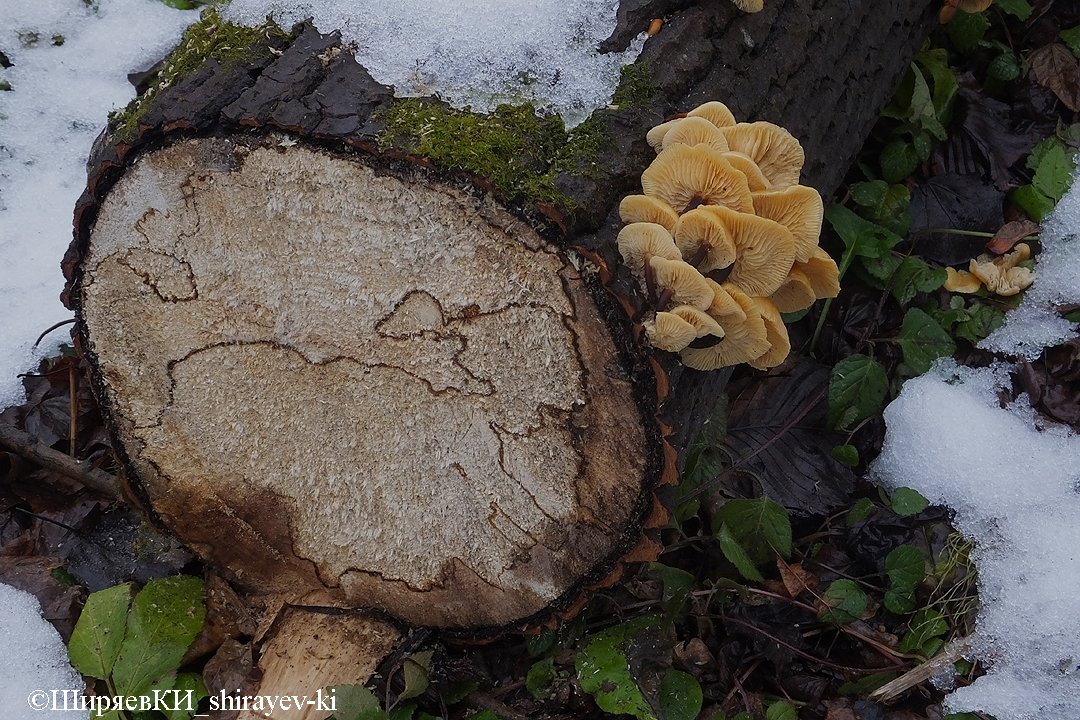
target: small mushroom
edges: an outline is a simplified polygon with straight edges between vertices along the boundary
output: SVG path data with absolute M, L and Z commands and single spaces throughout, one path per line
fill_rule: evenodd
M 990 292 L 1002 296 L 1011 296 L 1030 286 L 1035 278 L 1035 274 L 1027 268 L 1018 266 L 1018 263 L 1030 258 L 1030 247 L 1025 243 L 1018 243 L 1013 251 L 993 260 L 986 253 L 977 258 L 970 261 L 969 272 L 980 279 Z
M 816 301 L 817 297 L 805 273 L 796 265 L 791 270 L 786 280 L 770 297 L 777 309 L 783 313 L 790 313 L 799 311 L 809 307 Z
M 769 190 L 771 185 L 755 162 L 747 155 L 741 152 L 729 151 L 724 153 L 724 157 L 731 163 L 733 167 L 741 172 L 747 177 L 748 185 L 752 193 Z
M 707 310 L 709 314 L 718 319 L 721 325 L 731 320 L 742 322 L 746 320 L 746 314 L 739 302 L 734 298 L 732 293 L 742 294 L 735 285 L 722 285 L 707 277 L 706 281 L 714 292 L 713 302 Z
M 722 205 L 744 213 L 753 213 L 753 202 L 745 175 L 734 169 L 722 154 L 703 144 L 692 146 L 677 144 L 663 150 L 643 173 L 641 179 L 644 194 L 664 202 L 680 213 L 684 212 L 693 200 L 697 204 Z
M 747 213 L 736 212 L 726 207 L 709 206 L 703 209 L 716 215 L 731 235 L 737 251 L 737 256 L 727 281 L 738 286 L 749 295 L 767 297 L 777 290 L 785 281 L 793 265 L 795 254 L 794 240 L 790 231 L 775 221 Z
M 668 312 L 676 315 L 694 327 L 697 332 L 695 339 L 710 335 L 720 338 L 724 338 L 725 332 L 720 324 L 706 312 L 689 305 L 679 305 Z
M 748 361 L 751 366 L 761 370 L 765 370 L 782 364 L 790 352 L 790 342 L 787 330 L 777 307 L 767 298 L 756 297 L 752 299 L 757 306 L 767 331 L 767 340 L 770 346 L 768 350 L 754 360 Z
M 688 211 L 679 217 L 673 241 L 682 253 L 682 257 L 704 274 L 716 269 L 726 268 L 735 261 L 737 254 L 733 239 L 719 218 L 704 206 Z
M 625 263 L 634 273 L 641 273 L 646 259 L 650 256 L 657 256 L 673 260 L 682 260 L 682 254 L 665 227 L 656 223 L 636 222 L 625 226 L 618 235 L 618 247 Z
M 730 150 L 747 154 L 757 165 L 775 190 L 798 184 L 800 174 L 804 161 L 804 152 L 798 141 L 785 129 L 768 122 L 755 122 L 753 123 L 741 123 L 721 129 L 727 139 Z
M 696 328 L 677 314 L 669 312 L 658 312 L 652 320 L 648 320 L 643 323 L 647 337 L 652 345 L 659 349 L 671 352 L 677 352 L 688 346 L 691 342 L 698 337 Z
M 763 8 L 763 0 L 732 0 L 733 4 L 741 10 L 748 13 L 755 13 L 761 11 Z
M 824 249 L 817 247 L 809 259 L 804 262 L 795 261 L 793 268 L 803 272 L 810 284 L 817 299 L 830 298 L 836 297 L 840 291 L 838 265 Z
M 795 259 L 800 262 L 806 262 L 813 254 L 818 245 L 823 217 L 823 204 L 820 195 L 814 188 L 801 185 L 794 185 L 780 190 L 757 192 L 753 193 L 753 199 L 755 214 L 776 221 L 791 231 L 795 245 Z
M 663 149 L 663 140 L 667 133 L 677 125 L 682 118 L 676 118 L 676 119 L 665 122 L 650 129 L 647 134 L 646 139 L 649 145 L 659 154 Z
M 967 271 L 962 270 L 958 270 L 952 267 L 946 267 L 947 277 L 943 287 L 950 292 L 955 292 L 968 294 L 975 293 L 982 287 L 982 282 L 980 278 Z
M 687 347 L 680 352 L 680 357 L 683 363 L 692 368 L 705 371 L 756 360 L 769 351 L 768 332 L 758 306 L 751 298 L 736 290 L 732 295 L 741 305 L 746 317 L 744 321 L 729 320 L 721 323 L 726 333 L 722 341 L 708 347 L 701 348 Z
M 719 129 L 705 118 L 688 116 L 676 122 L 670 130 L 663 136 L 662 147 L 664 149 L 680 144 L 691 146 L 703 144 L 722 154 L 729 150 L 726 138 Z
M 659 200 L 643 195 L 629 195 L 620 202 L 619 211 L 621 220 L 626 224 L 637 223 L 655 223 L 664 226 L 673 236 L 679 216 L 670 206 Z
M 704 277 L 692 266 L 681 260 L 673 260 L 654 255 L 649 261 L 657 286 L 663 290 L 669 302 L 694 306 L 702 310 L 708 309 L 713 301 L 714 293 Z M 662 311 L 667 303 L 662 300 L 657 309 Z
M 687 113 L 687 117 L 701 117 L 707 120 L 719 128 L 733 126 L 737 124 L 734 116 L 724 103 L 717 101 L 710 101 L 700 105 Z

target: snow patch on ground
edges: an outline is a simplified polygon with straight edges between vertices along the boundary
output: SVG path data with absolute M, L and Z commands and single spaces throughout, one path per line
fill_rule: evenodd
M 154 0 L 100 0 L 89 6 L 81 0 L 31 0 L 6 3 L 0 17 L 0 49 L 14 65 L 0 71 L 0 79 L 9 82 L 13 90 L 0 93 L 0 408 L 23 401 L 23 390 L 16 374 L 29 370 L 37 357 L 31 347 L 39 332 L 72 315 L 57 300 L 64 282 L 58 265 L 72 237 L 72 213 L 76 201 L 86 184 L 85 164 L 93 141 L 106 124 L 108 111 L 125 105 L 135 94 L 126 74 L 147 68 L 171 49 L 198 13 L 176 11 Z M 50 353 L 66 335 L 61 330 L 43 350 Z
M 413 0 L 407 4 L 372 0 L 234 0 L 223 11 L 225 18 L 255 26 L 271 13 L 283 28 L 312 16 L 315 26 L 324 33 L 340 28 L 344 41 L 357 44 L 356 58 L 379 82 L 394 86 L 400 96 L 438 95 L 455 106 L 488 113 L 501 103 L 531 102 L 561 116 L 571 127 L 581 122 L 595 109 L 608 103 L 617 85 L 621 66 L 634 62 L 644 44 L 645 34 L 640 34 L 627 51 L 602 55 L 595 47 L 614 31 L 619 0 L 502 0 L 497 4 L 482 0 Z
M 1033 361 L 1041 354 L 1043 348 L 1054 346 L 1076 335 L 1076 325 L 1065 320 L 1053 309 L 1053 305 L 1080 303 L 1080 167 L 1074 175 L 1073 187 L 1058 204 L 1049 218 L 1043 223 L 1041 235 L 1042 250 L 1038 257 L 1035 282 L 1027 291 L 1019 308 L 1007 314 L 1005 325 L 978 344 L 981 348 L 1013 355 L 1022 355 Z
M 71 720 L 82 720 L 89 717 L 89 711 L 44 709 L 50 705 L 31 706 L 31 702 L 52 704 L 52 690 L 75 690 L 81 692 L 85 685 L 81 677 L 70 665 L 66 649 L 59 634 L 42 616 L 38 600 L 32 595 L 0 582 L 0 647 L 3 651 L 3 661 L 0 665 L 0 718 L 7 720 L 42 720 L 61 717 Z M 31 695 L 44 690 L 49 695 Z

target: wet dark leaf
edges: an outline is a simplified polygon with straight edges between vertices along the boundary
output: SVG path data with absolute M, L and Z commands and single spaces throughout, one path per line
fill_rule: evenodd
M 733 400 L 728 420 L 728 434 L 721 448 L 730 464 L 760 449 L 760 453 L 743 464 L 739 470 L 752 476 L 761 492 L 795 514 L 825 514 L 847 503 L 855 479 L 850 469 L 832 458 L 831 451 L 843 436 L 823 431 L 827 403 L 819 395 L 828 382 L 831 370 L 810 360 L 804 360 L 778 369 L 755 381 Z M 777 438 L 777 433 L 809 403 L 816 400 L 816 404 L 799 423 Z M 723 486 L 733 488 L 736 484 L 733 478 Z
M 998 230 L 991 241 L 986 244 L 986 248 L 991 252 L 997 254 L 1003 254 L 1010 251 L 1017 242 L 1042 231 L 1038 224 L 1025 219 L 1008 222 Z
M 985 183 L 976 175 L 945 174 L 935 177 L 916 188 L 912 195 L 912 232 L 933 228 L 994 232 L 1003 225 L 1002 209 L 1004 193 Z M 966 262 L 979 254 L 987 239 L 946 233 L 928 233 L 920 236 L 914 248 L 916 254 L 943 265 L 954 265 Z
M 1078 60 L 1064 44 L 1054 43 L 1037 49 L 1030 56 L 1029 61 L 1038 83 L 1052 91 L 1064 105 L 1074 112 L 1080 111 L 1080 84 L 1078 84 Z
M 85 589 L 79 586 L 71 586 L 61 581 L 53 571 L 61 566 L 57 559 L 45 556 L 17 557 L 6 555 L 0 555 L 0 581 L 34 595 L 40 603 L 43 615 L 58 631 L 66 641 L 70 638 L 86 596 Z

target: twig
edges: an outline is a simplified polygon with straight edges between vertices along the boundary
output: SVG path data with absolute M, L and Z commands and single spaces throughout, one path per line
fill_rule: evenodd
M 35 349 L 45 337 L 54 330 L 66 325 L 76 323 L 75 317 L 67 320 L 61 321 L 51 326 L 41 333 L 33 345 Z
M 55 450 L 38 441 L 30 435 L 6 423 L 0 422 L 0 444 L 43 467 L 57 472 L 82 483 L 86 487 L 113 498 L 122 498 L 123 494 L 120 481 L 117 477 Z
M 973 636 L 967 636 L 948 645 L 936 656 L 899 677 L 880 687 L 868 696 L 870 700 L 886 702 L 898 696 L 907 690 L 920 684 L 950 666 L 969 649 Z
M 76 441 L 77 413 L 78 405 L 76 389 L 76 377 L 75 370 L 73 365 L 69 365 L 68 369 L 69 391 L 69 429 L 68 438 L 69 450 L 68 454 L 72 457 L 75 457 Z

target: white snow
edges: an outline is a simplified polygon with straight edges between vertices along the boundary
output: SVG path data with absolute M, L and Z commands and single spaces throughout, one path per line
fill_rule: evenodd
M 5 3 L 0 14 L 0 48 L 15 65 L 0 71 L 0 79 L 11 84 L 13 90 L 0 93 L 0 408 L 22 401 L 22 386 L 15 375 L 30 370 L 35 358 L 31 346 L 38 335 L 52 324 L 71 316 L 57 299 L 64 285 L 59 263 L 72 237 L 72 210 L 86 183 L 85 163 L 93 141 L 106 122 L 108 111 L 126 104 L 135 95 L 126 74 L 148 67 L 175 46 L 184 28 L 196 19 L 199 13 L 175 11 L 154 0 L 99 0 L 88 6 L 83 0 L 25 0 Z M 53 335 L 44 350 L 55 351 L 57 340 L 68 337 L 62 331 Z M 52 44 L 55 36 L 63 36 L 63 45 Z
M 70 665 L 65 647 L 59 633 L 42 617 L 38 600 L 32 595 L 0 582 L 0 647 L 3 651 L 3 661 L 0 665 L 0 718 L 7 720 L 46 720 L 50 718 L 64 718 L 72 720 L 82 720 L 89 717 L 89 711 L 65 710 L 63 691 L 68 691 L 69 702 L 73 702 L 71 691 L 81 693 L 85 685 L 81 677 Z M 59 691 L 56 710 L 51 709 L 54 690 Z
M 618 81 L 620 68 L 636 59 L 646 38 L 642 32 L 627 51 L 602 55 L 595 48 L 614 31 L 618 0 L 417 0 L 406 3 L 378 0 L 234 0 L 222 11 L 226 18 L 252 25 L 272 14 L 283 28 L 310 17 L 322 33 L 340 28 L 344 41 L 357 43 L 357 60 L 381 83 L 392 85 L 400 96 L 437 94 L 458 108 L 469 106 L 484 113 L 505 102 L 517 104 L 528 101 L 559 115 L 571 126 L 581 123 L 595 108 L 608 104 Z
M 1053 305 L 1080 303 L 1080 194 L 1076 191 L 1080 181 L 1080 167 L 1075 173 L 1072 189 L 1058 204 L 1049 218 L 1043 223 L 1041 235 L 1042 251 L 1038 257 L 1035 282 L 1027 291 L 1019 308 L 1007 314 L 1006 324 L 979 344 L 981 348 L 1013 355 L 1022 355 L 1033 361 L 1044 349 L 1075 336 L 1076 326 L 1062 318 L 1054 309 Z
M 0 80 L 9 82 L 14 90 L 0 93 L 0 408 L 23 401 L 23 391 L 16 374 L 30 370 L 42 354 L 53 352 L 66 333 L 57 330 L 36 354 L 31 348 L 36 336 L 51 325 L 71 315 L 57 300 L 64 283 L 58 266 L 71 237 L 72 209 L 85 184 L 85 160 L 110 110 L 124 106 L 135 93 L 125 75 L 146 68 L 169 51 L 199 13 L 176 11 L 155 0 L 22 0 L 6 2 L 0 15 L 0 48 L 15 64 L 0 71 Z M 284 26 L 312 15 L 322 32 L 342 27 L 344 38 L 359 45 L 358 59 L 382 82 L 395 85 L 399 94 L 438 94 L 455 104 L 485 111 L 500 102 L 530 100 L 574 124 L 611 99 L 622 64 L 634 61 L 645 39 L 642 34 L 624 54 L 600 55 L 594 47 L 614 30 L 617 0 L 502 0 L 499 4 L 474 0 L 412 0 L 408 2 L 235 0 L 226 12 L 233 18 L 258 23 L 272 10 Z M 64 36 L 63 45 L 53 46 L 53 36 Z

